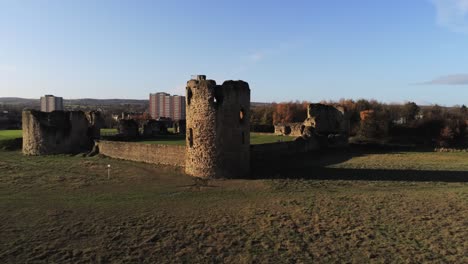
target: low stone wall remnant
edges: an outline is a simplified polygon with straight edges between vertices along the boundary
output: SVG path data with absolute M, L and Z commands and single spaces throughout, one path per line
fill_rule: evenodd
M 99 149 L 99 153 L 112 158 L 135 161 L 155 164 L 159 164 L 176 166 L 185 167 L 185 146 L 149 144 L 134 142 L 102 141 L 97 142 Z
M 294 136 L 298 137 L 301 136 L 305 127 L 303 124 L 304 123 L 297 122 L 296 123 L 292 123 L 280 124 L 274 126 L 275 134 L 278 135 L 290 136 Z

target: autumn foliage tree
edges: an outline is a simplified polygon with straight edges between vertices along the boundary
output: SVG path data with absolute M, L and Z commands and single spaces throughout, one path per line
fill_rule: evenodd
M 287 123 L 298 122 L 303 122 L 307 117 L 307 108 L 308 102 L 301 102 L 297 101 L 295 102 L 287 102 L 275 104 L 273 116 L 273 124 Z

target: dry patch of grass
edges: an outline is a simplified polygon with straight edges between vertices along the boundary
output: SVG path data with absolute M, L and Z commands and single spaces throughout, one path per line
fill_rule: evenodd
M 356 263 L 393 261 L 398 262 L 462 262 L 466 261 L 468 214 L 468 183 L 386 181 L 312 180 L 224 180 L 197 182 L 184 174 L 181 168 L 145 164 L 98 157 L 86 158 L 71 156 L 23 157 L 19 152 L 3 152 L 0 158 L 0 263 L 41 262 L 145 262 L 154 263 L 183 262 L 220 262 L 239 263 L 262 262 L 352 262 Z M 343 168 L 388 166 L 392 161 L 409 160 L 404 167 L 435 169 L 430 166 L 433 159 L 444 159 L 446 163 L 442 169 L 467 170 L 463 162 L 468 156 L 449 156 L 445 153 L 415 153 L 416 157 L 383 156 L 379 154 L 363 155 L 332 165 Z M 107 163 L 112 165 L 111 178 L 107 178 Z

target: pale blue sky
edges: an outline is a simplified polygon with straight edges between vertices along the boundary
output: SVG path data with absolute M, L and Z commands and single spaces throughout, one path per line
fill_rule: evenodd
M 219 83 L 227 79 L 241 79 L 250 83 L 253 101 L 322 100 L 346 98 L 372 98 L 386 102 L 415 101 L 419 103 L 448 105 L 468 103 L 468 0 L 398 0 L 384 1 L 368 0 L 344 1 L 340 0 L 290 1 L 220 1 L 130 1 L 0 0 L 0 97 L 17 97 L 36 98 L 44 94 L 53 94 L 67 98 L 130 98 L 147 99 L 150 92 L 164 91 L 172 93 L 183 93 L 186 82 L 192 74 L 205 74 Z

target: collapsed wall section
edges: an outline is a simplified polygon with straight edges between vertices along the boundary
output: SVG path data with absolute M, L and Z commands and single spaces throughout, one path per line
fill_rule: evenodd
M 316 133 L 324 135 L 333 134 L 341 134 L 348 135 L 350 126 L 349 122 L 349 118 L 346 113 L 344 107 L 338 106 L 337 107 L 328 105 L 320 104 L 309 104 L 307 111 L 307 118 L 304 123 L 305 127 L 310 126 L 314 128 Z
M 296 122 L 294 123 L 279 124 L 274 126 L 275 130 L 275 134 L 278 135 L 290 136 L 294 136 L 298 137 L 302 135 L 305 127 L 303 123 Z
M 68 153 L 77 153 L 90 150 L 94 144 L 94 139 L 99 138 L 101 120 L 99 113 L 93 112 L 85 113 L 81 111 L 62 111 L 44 112 L 33 110 L 24 110 L 22 114 L 23 130 L 23 154 L 28 155 L 63 154 Z

